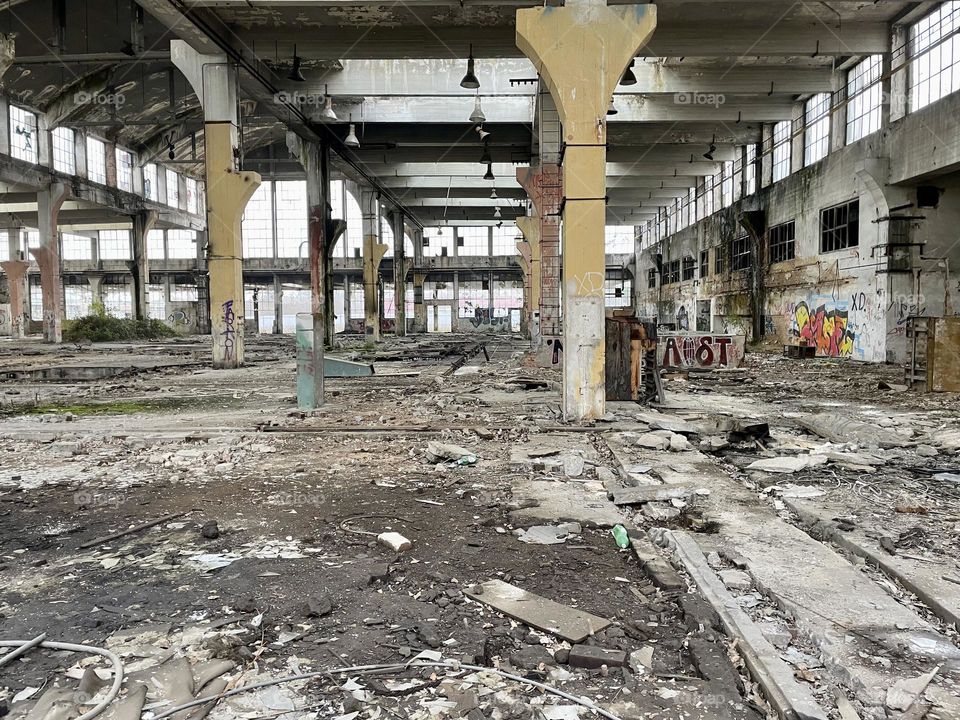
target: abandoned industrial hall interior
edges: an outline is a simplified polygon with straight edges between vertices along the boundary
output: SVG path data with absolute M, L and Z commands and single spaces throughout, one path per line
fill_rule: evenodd
M 960 0 L 0 0 L 0 720 L 960 720 Z

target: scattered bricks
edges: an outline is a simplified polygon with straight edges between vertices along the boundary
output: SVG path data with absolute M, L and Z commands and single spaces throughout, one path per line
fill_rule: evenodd
M 690 594 L 684 594 L 679 597 L 679 603 L 684 616 L 685 625 L 690 632 L 710 631 L 721 632 L 721 627 L 720 619 L 714 607 L 698 596 Z
M 589 669 L 597 669 L 604 665 L 611 667 L 621 667 L 626 665 L 627 661 L 626 651 L 616 650 L 593 646 L 578 644 L 572 647 L 569 654 L 568 664 L 574 667 L 579 667 Z
M 701 676 L 707 680 L 728 688 L 740 688 L 740 677 L 726 654 L 717 643 L 701 638 L 691 637 L 688 642 L 688 647 L 693 662 Z
M 631 535 L 630 540 L 631 546 L 644 572 L 658 588 L 667 592 L 686 590 L 686 583 L 673 568 L 661 555 L 659 551 L 648 539 Z
M 515 667 L 526 670 L 535 670 L 543 666 L 552 666 L 556 665 L 556 659 L 541 645 L 528 645 L 513 653 L 509 657 L 510 661 Z

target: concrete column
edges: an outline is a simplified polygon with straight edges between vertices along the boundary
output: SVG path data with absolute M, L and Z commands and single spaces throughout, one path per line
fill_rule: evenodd
M 656 5 L 607 6 L 603 0 L 569 0 L 565 7 L 539 7 L 517 10 L 517 45 L 539 70 L 559 110 L 566 146 L 564 162 L 563 325 L 565 351 L 563 355 L 563 410 L 567 420 L 596 419 L 605 412 L 604 335 L 606 112 L 613 92 L 631 59 L 652 34 L 656 24 Z
M 425 333 L 427 328 L 426 305 L 424 301 L 424 285 L 426 277 L 426 273 L 416 271 L 416 268 L 413 273 L 414 309 L 414 325 L 413 329 L 415 333 Z
M 150 274 L 147 247 L 147 236 L 153 229 L 158 218 L 158 213 L 152 210 L 138 212 L 133 218 L 133 229 L 132 233 L 133 259 L 130 265 L 133 282 L 135 318 L 145 321 L 149 316 L 148 287 L 150 280 Z
M 10 142 L 9 101 L 4 97 L 0 97 L 0 154 L 6 155 L 10 155 Z
M 210 318 L 213 342 L 213 366 L 217 368 L 232 368 L 242 366 L 244 359 L 244 296 L 240 223 L 243 209 L 262 181 L 258 173 L 237 171 L 236 158 L 238 125 L 236 95 L 236 69 L 230 65 L 225 55 L 201 55 L 183 41 L 174 39 L 171 43 L 171 59 L 190 82 L 204 110 L 205 173 L 207 197 L 207 220 Z
M 325 320 L 325 342 L 328 347 L 332 346 L 335 330 L 334 275 L 333 274 L 333 253 L 338 241 L 346 232 L 346 222 L 341 219 L 330 219 L 327 223 L 327 245 L 324 256 L 324 264 Z
M 523 240 L 516 242 L 521 258 L 521 265 L 524 269 L 524 325 L 526 333 L 531 337 L 539 334 L 541 294 L 541 246 L 540 239 L 541 223 L 539 216 L 517 217 L 518 228 L 523 235 Z
M 365 337 L 370 340 L 379 341 L 381 336 L 381 311 L 378 292 L 380 263 L 388 247 L 379 242 L 379 220 L 376 191 L 364 187 L 361 191 L 361 203 L 363 238 L 363 269 L 365 328 Z
M 58 213 L 63 203 L 69 195 L 70 189 L 62 183 L 52 183 L 49 187 L 38 192 L 38 224 L 40 247 L 29 250 L 40 268 L 43 305 L 43 333 L 45 342 L 54 343 L 62 343 L 62 324 L 64 312 L 63 291 L 60 256 L 60 244 L 58 228 Z
M 0 262 L 0 266 L 7 277 L 10 302 L 11 324 L 11 337 L 15 339 L 23 338 L 26 334 L 29 321 L 29 301 L 28 274 L 29 262 L 21 260 L 10 260 L 8 261 Z
M 283 330 L 282 321 L 282 286 L 278 275 L 273 275 L 274 303 L 274 315 L 273 334 L 282 334 Z
M 91 292 L 91 303 L 92 305 L 96 303 L 102 304 L 103 300 L 103 293 L 102 289 L 103 275 L 97 274 L 88 274 L 87 279 Z
M 395 315 L 395 336 L 406 336 L 406 290 L 407 284 L 406 280 L 410 262 L 407 258 L 404 239 L 405 229 L 404 214 L 396 210 L 391 216 L 394 240 L 394 293 Z
M 773 124 L 764 124 L 761 128 L 761 142 L 759 150 L 761 159 L 757 182 L 758 189 L 770 186 L 772 184 L 773 162 Z
M 80 177 L 87 177 L 88 173 L 87 153 L 86 140 L 86 136 L 84 132 L 77 130 L 74 133 L 74 151 L 76 175 Z
M 881 108 L 881 128 L 885 128 L 889 123 L 904 118 L 909 109 L 909 61 L 908 53 L 904 51 L 897 53 L 883 53 L 882 70 L 882 87 L 884 91 Z M 908 29 L 902 25 L 898 25 L 893 28 L 892 48 L 906 48 L 908 41 Z
M 112 142 L 104 141 L 105 151 L 106 184 L 111 187 L 118 187 L 117 171 L 116 144 Z

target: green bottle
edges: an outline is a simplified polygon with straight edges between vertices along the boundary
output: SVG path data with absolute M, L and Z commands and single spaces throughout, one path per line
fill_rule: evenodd
M 618 524 L 613 527 L 611 531 L 618 547 L 622 549 L 625 549 L 629 547 L 629 539 L 627 531 L 623 525 Z

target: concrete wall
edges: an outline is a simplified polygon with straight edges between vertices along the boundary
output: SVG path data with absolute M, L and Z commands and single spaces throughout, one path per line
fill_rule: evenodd
M 755 341 L 757 328 L 764 339 L 783 344 L 806 338 L 818 346 L 818 355 L 850 358 L 874 362 L 903 362 L 906 350 L 904 330 L 908 315 L 954 315 L 960 305 L 960 176 L 951 172 L 960 166 L 960 98 L 957 93 L 915 114 L 911 114 L 852 145 L 832 151 L 827 157 L 638 252 L 636 304 L 642 314 L 655 315 L 663 326 L 723 334 L 742 334 Z M 763 218 L 765 229 L 792 220 L 796 223 L 796 258 L 769 265 L 766 234 L 763 230 L 754 249 L 755 269 L 715 274 L 717 247 L 747 234 L 742 217 Z M 858 247 L 820 253 L 820 210 L 856 198 L 860 203 Z M 671 284 L 648 288 L 648 270 L 657 267 L 656 256 L 661 253 L 665 270 L 670 261 L 692 255 L 697 267 L 695 280 Z M 907 245 L 888 248 L 889 214 L 912 217 Z M 915 208 L 917 185 L 933 184 L 944 190 L 938 208 Z M 709 253 L 709 276 L 700 277 L 700 251 Z M 931 126 L 944 143 L 931 136 Z

